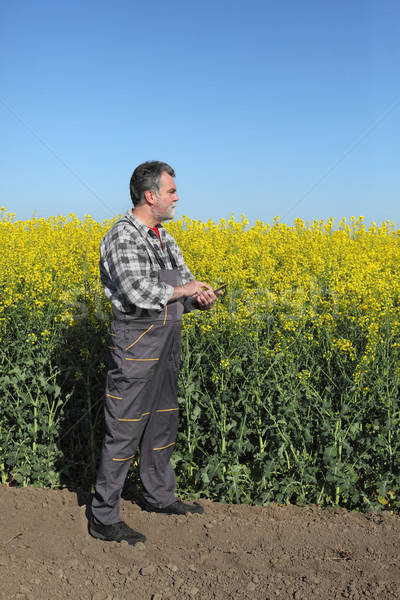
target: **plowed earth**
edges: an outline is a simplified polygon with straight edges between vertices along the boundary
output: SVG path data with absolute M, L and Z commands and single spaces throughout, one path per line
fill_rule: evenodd
M 231 599 L 272 600 L 281 599 L 312 600 L 353 599 L 392 600 L 400 597 L 400 518 L 387 513 L 375 514 L 350 513 L 343 509 L 320 510 L 316 507 L 277 506 L 251 507 L 244 505 L 227 505 L 200 500 L 205 514 L 183 517 L 148 514 L 129 501 L 122 501 L 122 517 L 132 527 L 146 535 L 147 541 L 134 547 L 114 542 L 103 542 L 92 538 L 88 533 L 89 495 L 72 492 L 0 486 L 0 598 L 28 600 L 168 600 L 192 600 Z

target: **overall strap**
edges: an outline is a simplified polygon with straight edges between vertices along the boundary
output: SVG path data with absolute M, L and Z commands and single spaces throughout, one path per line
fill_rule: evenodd
M 167 250 L 170 260 L 171 264 L 173 269 L 178 269 L 178 268 L 174 255 L 173 255 L 169 245 L 167 242 L 166 245 Z

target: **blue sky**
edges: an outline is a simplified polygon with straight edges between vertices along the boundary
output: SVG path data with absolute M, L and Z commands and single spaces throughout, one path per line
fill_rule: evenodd
M 203 220 L 246 216 L 252 224 L 256 219 L 271 223 L 276 215 L 290 225 L 296 217 L 307 220 L 364 216 L 366 223 L 392 220 L 400 227 L 400 4 L 394 0 L 315 1 L 219 0 L 190 3 L 177 0 L 145 2 L 92 0 L 24 1 L 3 3 L 0 19 L 0 156 L 1 160 L 0 203 L 20 219 L 74 213 L 81 218 L 88 213 L 97 221 L 124 213 L 130 205 L 129 180 L 134 167 L 145 160 L 160 159 L 174 166 L 180 201 L 175 214 Z

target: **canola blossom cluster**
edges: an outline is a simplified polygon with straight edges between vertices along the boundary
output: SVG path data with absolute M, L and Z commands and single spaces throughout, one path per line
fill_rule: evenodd
M 307 223 L 298 218 L 291 227 L 276 217 L 271 225 L 257 221 L 251 226 L 243 215 L 239 221 L 233 218 L 202 222 L 184 218 L 164 224 L 180 246 L 187 264 L 198 280 L 206 281 L 216 288 L 226 283 L 225 291 L 211 312 L 196 311 L 184 316 L 180 388 L 180 400 L 187 427 L 179 439 L 174 461 L 181 487 L 230 501 L 313 501 L 356 506 L 374 500 L 387 507 L 398 507 L 399 406 L 400 358 L 400 232 L 392 221 L 366 227 L 362 217 L 336 223 L 332 220 Z M 116 219 L 97 222 L 87 215 L 83 221 L 72 215 L 19 221 L 3 207 L 0 211 L 0 354 L 5 374 L 0 379 L 0 390 L 9 410 L 11 398 L 17 409 L 0 419 L 0 465 L 6 474 L 2 481 L 12 478 L 21 483 L 41 479 L 43 461 L 54 465 L 58 456 L 89 449 L 87 478 L 94 478 L 101 423 L 98 400 L 105 380 L 106 360 L 103 353 L 111 308 L 101 289 L 98 268 L 100 241 Z M 63 435 L 60 451 L 60 429 L 51 430 L 77 393 L 85 405 L 70 417 L 71 423 L 81 419 L 80 432 L 72 428 L 74 439 Z M 34 462 L 39 442 L 39 406 L 50 413 L 42 439 L 42 448 L 53 448 L 53 454 Z M 34 424 L 31 442 L 20 416 L 26 410 Z M 23 370 L 29 364 L 44 372 L 35 378 Z M 1 463 L 1 446 L 7 458 Z

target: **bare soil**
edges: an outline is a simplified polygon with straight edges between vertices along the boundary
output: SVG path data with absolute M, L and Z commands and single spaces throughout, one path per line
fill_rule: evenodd
M 131 547 L 125 543 L 103 542 L 92 538 L 88 533 L 88 517 L 90 510 L 90 495 L 73 492 L 0 486 L 0 598 L 28 600 L 126 600 L 211 600 L 240 599 L 263 600 L 330 600 L 339 598 L 385 600 L 400 598 L 400 518 L 385 512 L 378 514 L 350 513 L 343 509 L 320 510 L 316 506 L 298 507 L 227 505 L 200 500 L 204 507 L 204 515 L 174 516 L 148 514 L 131 502 L 122 500 L 122 516 L 129 525 L 147 536 L 146 543 Z

